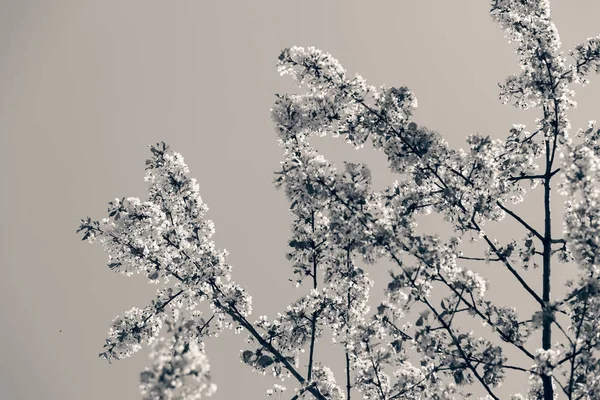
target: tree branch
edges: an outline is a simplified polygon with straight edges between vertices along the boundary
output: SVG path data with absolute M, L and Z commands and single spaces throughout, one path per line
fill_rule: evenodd
M 308 381 L 311 381 L 312 377 L 312 372 L 314 356 L 316 333 L 317 312 L 316 310 L 312 312 L 311 325 L 311 337 L 309 355 L 309 360 L 307 376 Z M 313 245 L 313 270 L 312 274 L 313 278 L 313 289 L 317 290 L 317 255 L 315 249 Z M 313 234 L 315 231 L 315 219 L 314 217 L 315 213 L 313 209 L 312 214 L 311 223 Z
M 498 201 L 496 203 L 500 208 L 519 222 L 529 231 L 535 236 L 543 242 L 544 241 L 544 237 L 536 230 L 526 222 L 519 216 L 507 208 L 502 204 Z

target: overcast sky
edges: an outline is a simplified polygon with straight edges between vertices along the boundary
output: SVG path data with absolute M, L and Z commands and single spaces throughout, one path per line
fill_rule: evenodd
M 138 399 L 138 374 L 148 362 L 146 351 L 111 365 L 97 358 L 112 319 L 135 305 L 144 307 L 157 289 L 139 277 L 128 278 L 109 272 L 102 248 L 81 242 L 75 232 L 80 217 L 103 218 L 107 202 L 116 197 L 145 197 L 144 162 L 149 153 L 146 145 L 163 140 L 183 154 L 210 210 L 207 216 L 215 222 L 217 247 L 229 249 L 234 278 L 253 294 L 254 319 L 264 314 L 271 317 L 304 292 L 291 290 L 291 269 L 284 256 L 290 235 L 288 205 L 283 192 L 276 191 L 270 183 L 282 157 L 268 114 L 276 93 L 295 91 L 289 77 L 279 77 L 274 66 L 280 50 L 291 45 L 315 46 L 335 55 L 352 75 L 357 71 L 372 85 L 409 86 L 420 100 L 414 121 L 440 131 L 454 147 L 463 146 L 465 135 L 478 132 L 504 138 L 513 123 L 531 124 L 537 115 L 499 104 L 497 83 L 518 70 L 515 54 L 488 14 L 489 2 L 480 0 L 326 1 L 256 0 L 252 1 L 64 0 L 0 0 L 0 211 L 1 215 L 0 316 L 0 397 L 5 399 L 118 400 Z M 214 399 L 261 398 L 272 382 L 239 362 L 242 337 L 228 333 L 207 345 L 218 392 Z M 599 32 L 600 1 L 592 0 L 554 0 L 553 15 L 566 50 Z M 328 159 L 366 161 L 372 168 L 377 189 L 392 182 L 383 155 L 368 149 L 355 151 L 341 141 L 321 140 L 318 144 Z M 600 77 L 593 77 L 589 87 L 577 89 L 579 108 L 570 114 L 574 130 L 599 117 Z M 385 279 L 385 266 L 368 272 Z M 506 282 L 496 279 L 492 285 L 504 291 Z M 516 386 L 511 384 L 501 392 L 504 397 Z M 321 350 L 331 351 L 324 341 Z

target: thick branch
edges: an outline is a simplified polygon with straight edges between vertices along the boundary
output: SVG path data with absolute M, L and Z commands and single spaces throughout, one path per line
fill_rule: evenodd
M 313 365 L 315 344 L 316 334 L 317 310 L 312 312 L 311 323 L 311 337 L 309 355 L 309 360 L 307 376 L 308 381 L 311 381 L 312 377 L 312 371 Z M 313 269 L 312 273 L 313 281 L 313 289 L 317 289 L 318 282 L 317 281 L 317 256 L 316 251 L 313 247 Z M 311 221 L 313 234 L 315 231 L 315 220 L 314 216 L 315 214 L 313 209 Z

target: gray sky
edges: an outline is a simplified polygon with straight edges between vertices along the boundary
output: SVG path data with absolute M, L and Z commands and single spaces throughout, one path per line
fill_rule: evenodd
M 156 288 L 139 277 L 127 278 L 109 272 L 101 247 L 85 244 L 74 234 L 80 217 L 104 218 L 107 202 L 116 197 L 145 196 L 144 166 L 149 144 L 164 140 L 184 155 L 210 209 L 208 217 L 215 222 L 217 247 L 229 249 L 234 278 L 253 294 L 254 316 L 274 314 L 304 292 L 290 290 L 291 269 L 284 256 L 290 232 L 287 200 L 270 183 L 282 157 L 268 114 L 276 93 L 295 91 L 289 77 L 278 76 L 274 66 L 281 49 L 292 45 L 315 46 L 335 55 L 352 75 L 357 71 L 372 85 L 409 86 L 420 100 L 414 121 L 440 131 L 454 147 L 463 146 L 465 135 L 478 132 L 504 138 L 513 123 L 532 124 L 535 114 L 499 104 L 497 83 L 518 70 L 516 55 L 488 14 L 489 2 L 478 0 L 446 1 L 424 0 L 384 1 L 258 1 L 58 0 L 52 1 L 0 0 L 0 210 L 1 214 L 0 343 L 0 397 L 8 399 L 115 400 L 138 398 L 138 374 L 148 362 L 146 351 L 111 365 L 97 358 L 112 319 L 134 305 L 143 306 L 153 297 Z M 229 333 L 208 344 L 214 378 L 220 389 L 214 399 L 261 398 L 271 382 L 238 361 L 241 338 Z M 553 13 L 565 50 L 599 32 L 600 3 L 594 0 L 554 0 Z M 372 168 L 378 189 L 391 182 L 383 155 L 366 149 L 358 153 L 341 141 L 319 140 L 319 146 L 330 160 L 367 161 Z M 570 114 L 574 131 L 600 116 L 598 77 L 586 88 L 576 88 L 579 107 Z M 386 266 L 368 271 L 375 277 L 385 277 Z M 504 291 L 506 282 L 497 279 L 491 284 Z

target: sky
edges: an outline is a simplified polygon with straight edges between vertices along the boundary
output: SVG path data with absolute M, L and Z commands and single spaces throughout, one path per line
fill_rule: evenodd
M 144 166 L 149 144 L 164 141 L 183 154 L 210 210 L 206 216 L 215 222 L 217 247 L 229 250 L 234 279 L 253 295 L 254 316 L 273 315 L 305 292 L 291 289 L 292 270 L 285 257 L 291 222 L 284 193 L 270 183 L 283 157 L 268 113 L 276 94 L 297 91 L 289 77 L 280 77 L 274 66 L 281 49 L 291 46 L 315 46 L 339 59 L 350 75 L 361 74 L 370 85 L 409 86 L 419 100 L 414 122 L 439 131 L 454 148 L 464 147 L 464 137 L 477 132 L 503 139 L 515 122 L 532 126 L 538 111 L 521 111 L 499 102 L 497 83 L 519 70 L 513 49 L 489 15 L 489 2 L 478 0 L 328 1 L 226 0 L 216 1 L 102 0 L 0 0 L 0 247 L 0 355 L 0 399 L 117 400 L 140 399 L 137 387 L 138 375 L 149 362 L 146 351 L 110 365 L 98 358 L 112 319 L 133 306 L 145 306 L 157 289 L 139 277 L 129 278 L 110 272 L 100 245 L 90 246 L 75 234 L 80 217 L 104 218 L 108 201 L 118 197 L 145 197 Z M 207 343 L 214 381 L 220 387 L 213 399 L 262 398 L 272 382 L 238 361 L 244 338 L 229 332 Z M 599 32 L 600 3 L 594 0 L 552 0 L 553 14 L 565 51 Z M 340 140 L 325 138 L 315 143 L 330 161 L 365 161 L 373 171 L 376 190 L 393 182 L 383 155 L 369 148 L 357 151 Z M 597 99 L 600 94 L 600 77 L 591 76 L 591 85 L 576 88 L 579 107 L 570 114 L 574 131 L 600 116 Z M 492 286 L 509 301 L 520 303 L 520 294 L 506 291 L 511 282 L 490 271 Z M 370 276 L 386 279 L 387 263 L 369 267 Z M 335 356 L 325 340 L 320 347 L 324 358 Z M 521 384 L 510 382 L 501 392 L 505 397 Z M 522 208 L 536 220 L 540 208 Z M 384 282 L 374 288 L 374 297 L 380 296 Z M 435 233 L 436 224 L 423 225 Z M 499 228 L 499 236 L 513 233 Z M 560 281 L 561 270 L 553 276 Z

